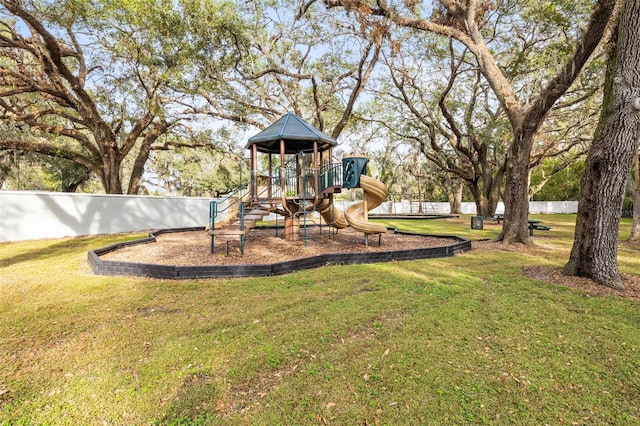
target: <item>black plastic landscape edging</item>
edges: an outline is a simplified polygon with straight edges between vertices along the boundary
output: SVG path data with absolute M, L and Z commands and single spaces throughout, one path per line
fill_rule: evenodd
M 405 232 L 393 230 L 394 234 L 421 235 L 428 237 L 453 239 L 457 242 L 447 246 L 415 249 L 384 251 L 361 253 L 331 253 L 271 264 L 257 264 L 181 266 L 102 260 L 100 256 L 124 247 L 155 242 L 158 235 L 165 233 L 187 232 L 204 230 L 204 227 L 163 229 L 153 231 L 145 238 L 115 244 L 89 251 L 87 260 L 95 275 L 114 276 L 133 276 L 166 279 L 236 278 L 237 277 L 259 277 L 286 274 L 300 270 L 316 268 L 327 265 L 345 265 L 447 257 L 460 253 L 471 250 L 471 241 L 457 236 L 447 236 Z

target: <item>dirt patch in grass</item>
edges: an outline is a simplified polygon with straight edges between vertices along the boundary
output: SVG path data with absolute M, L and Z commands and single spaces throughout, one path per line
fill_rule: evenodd
M 640 276 L 622 274 L 622 280 L 625 287 L 624 291 L 617 290 L 613 288 L 598 284 L 594 281 L 588 278 L 563 275 L 561 268 L 539 267 L 530 267 L 525 269 L 525 273 L 531 278 L 546 281 L 584 291 L 590 296 L 616 296 L 638 300 L 640 301 Z
M 640 300 L 640 276 L 623 274 L 622 275 L 623 284 L 626 290 L 622 291 L 599 284 L 588 278 L 563 275 L 561 268 L 535 266 L 524 269 L 525 274 L 529 277 L 535 279 L 569 287 L 583 291 L 590 296 L 615 296 L 633 299 Z M 472 242 L 473 249 L 480 250 L 500 250 L 521 253 L 527 253 L 532 254 L 540 250 L 544 250 L 548 247 L 537 245 L 512 244 L 510 245 L 488 241 Z

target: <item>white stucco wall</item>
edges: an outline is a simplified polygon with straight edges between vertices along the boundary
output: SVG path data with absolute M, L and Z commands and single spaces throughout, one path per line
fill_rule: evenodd
M 214 199 L 207 198 L 80 194 L 28 191 L 0 191 L 0 242 L 87 235 L 93 235 L 150 230 L 155 229 L 206 226 L 209 221 L 209 204 Z M 566 201 L 564 202 L 530 202 L 530 213 L 577 213 L 577 201 Z M 385 202 L 370 213 L 389 214 L 418 213 L 418 202 L 400 201 L 402 202 Z M 424 202 L 423 213 L 450 214 L 449 203 Z M 475 214 L 475 203 L 463 203 L 462 208 L 464 214 Z M 346 209 L 351 202 L 335 201 L 338 207 Z M 501 202 L 497 209 L 498 214 L 504 211 L 504 206 Z M 276 217 L 272 215 L 266 220 L 272 220 Z M 224 218 L 224 213 L 218 217 Z
M 110 195 L 20 191 L 0 191 L 0 241 L 11 241 L 126 232 L 165 228 L 204 226 L 209 222 L 209 204 L 212 199 L 204 198 L 170 197 Z

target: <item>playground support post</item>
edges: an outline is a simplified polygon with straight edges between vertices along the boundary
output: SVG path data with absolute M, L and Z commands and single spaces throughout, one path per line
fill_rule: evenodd
M 251 158 L 250 162 L 251 166 L 251 188 L 252 194 L 251 198 L 256 199 L 258 195 L 257 175 L 258 173 L 257 149 L 257 145 L 253 144 L 251 151 Z

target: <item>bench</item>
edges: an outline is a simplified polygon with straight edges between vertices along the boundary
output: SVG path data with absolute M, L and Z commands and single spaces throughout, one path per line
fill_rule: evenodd
M 229 241 L 240 241 L 241 254 L 244 254 L 244 245 L 245 231 L 237 229 L 218 229 L 220 230 L 208 231 L 208 233 L 211 237 L 211 246 L 210 253 L 214 253 L 214 239 L 218 238 L 226 242 L 226 251 L 228 257 L 229 251 Z

